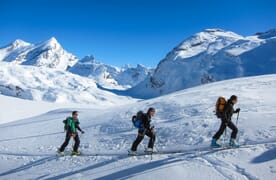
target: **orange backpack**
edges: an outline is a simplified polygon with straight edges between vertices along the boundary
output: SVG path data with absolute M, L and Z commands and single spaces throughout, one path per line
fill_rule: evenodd
M 224 110 L 226 103 L 226 99 L 223 97 L 221 96 L 217 99 L 216 104 L 216 115 L 219 119 L 220 118 Z

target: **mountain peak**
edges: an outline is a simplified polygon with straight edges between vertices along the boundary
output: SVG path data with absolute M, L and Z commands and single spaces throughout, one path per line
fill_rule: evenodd
M 17 49 L 18 48 L 27 46 L 31 45 L 31 44 L 20 39 L 16 39 L 16 40 L 11 43 L 11 44 L 13 47 L 13 49 Z
M 264 39 L 268 39 L 274 37 L 276 37 L 276 28 L 274 28 L 265 32 L 260 32 L 255 34 L 258 35 L 259 38 Z
M 81 63 L 95 63 L 95 59 L 93 55 L 88 55 L 86 56 L 79 61 Z
M 237 38 L 241 38 L 243 37 L 231 31 L 227 31 L 222 29 L 216 28 L 208 28 L 210 29 L 206 29 L 202 32 L 197 33 L 196 35 L 206 36 L 206 34 L 211 35 L 209 36 L 214 36 L 229 37 Z
M 13 42 L 9 45 L 3 48 L 0 48 L 0 61 L 13 62 L 17 64 L 28 65 L 32 65 L 41 67 L 41 66 L 58 69 L 65 70 L 69 67 L 72 67 L 78 60 L 73 54 L 69 53 L 65 50 L 62 47 L 54 37 L 49 39 L 33 45 L 18 39 Z
M 55 37 L 52 37 L 47 41 L 53 43 L 58 43 L 57 39 Z
M 217 29 L 206 29 L 193 35 L 186 39 L 171 52 L 168 55 L 167 59 L 175 60 L 180 59 L 190 58 L 200 54 L 204 52 L 208 52 L 210 54 L 215 54 L 220 49 L 229 45 L 238 40 L 243 38 L 243 37 L 233 32 L 220 29 L 216 28 Z
M 214 32 L 225 32 L 225 30 L 217 28 L 210 28 L 206 29 L 203 31 L 211 33 Z
M 42 46 L 46 47 L 50 47 L 54 49 L 58 49 L 62 47 L 61 46 L 60 44 L 55 37 L 51 37 L 51 38 L 41 43 Z

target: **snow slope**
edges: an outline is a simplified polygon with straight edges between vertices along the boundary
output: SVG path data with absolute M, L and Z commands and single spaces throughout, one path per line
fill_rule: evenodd
M 125 105 L 99 110 L 92 108 L 79 108 L 81 126 L 86 133 L 81 136 L 81 142 L 80 151 L 89 155 L 77 157 L 66 156 L 60 157 L 55 157 L 55 150 L 62 142 L 64 137 L 62 120 L 77 107 L 58 109 L 30 118 L 0 125 L 1 132 L 0 143 L 0 179 L 134 179 L 243 179 L 259 179 L 272 180 L 276 178 L 276 126 L 275 122 L 276 108 L 276 100 L 274 96 L 276 89 L 276 75 L 266 75 L 218 82 L 176 92 L 172 94 L 153 99 L 133 103 L 129 102 Z M 239 140 L 241 144 L 256 144 L 237 149 L 218 151 L 211 151 L 206 149 L 212 136 L 220 125 L 213 113 L 215 101 L 220 94 L 228 97 L 233 94 L 239 95 L 239 102 L 236 106 L 242 109 L 238 123 L 239 131 Z M 130 117 L 139 110 L 145 110 L 151 106 L 155 107 L 158 111 L 153 119 L 157 135 L 156 150 L 162 151 L 179 150 L 185 150 L 181 153 L 172 154 L 154 155 L 151 160 L 151 156 L 127 157 L 126 150 L 130 148 L 132 142 L 136 136 L 136 129 L 132 128 Z M 144 142 L 139 146 L 138 151 L 142 152 L 149 138 L 145 138 Z M 69 144 L 67 151 L 72 148 Z M 236 115 L 233 120 L 236 124 Z M 13 106 L 17 108 L 16 101 Z M 9 109 L 5 107 L 3 112 Z M 99 156 L 93 156 L 96 152 Z M 229 139 L 229 129 L 227 137 Z
M 154 97 L 170 93 L 179 90 L 207 83 L 240 77 L 269 74 L 276 73 L 276 35 L 275 37 L 276 28 L 264 33 L 258 33 L 257 35 L 245 37 L 240 36 L 232 32 L 219 29 L 207 29 L 204 31 L 196 34 L 185 40 L 175 48 L 160 62 L 153 75 L 129 91 L 133 95 L 137 97 L 144 98 Z
M 54 103 L 42 101 L 36 101 L 24 99 L 17 98 L 8 96 L 0 95 L 0 108 L 3 112 L 4 113 L 0 113 L 0 124 L 2 124 L 14 121 L 28 118 L 42 114 L 46 112 L 47 111 L 51 111 L 60 108 L 92 108 L 100 110 L 109 107 L 106 103 L 103 102 L 103 103 L 95 105 L 94 103 L 86 104 L 64 102 L 66 103 Z M 128 100 L 126 98 L 124 103 L 133 102 L 133 100 Z
M 119 96 L 110 92 L 105 91 L 98 88 L 97 84 L 92 79 L 84 78 L 62 70 L 51 69 L 46 67 L 40 67 L 19 65 L 1 62 L 0 63 L 1 67 L 0 72 L 0 90 L 1 94 L 9 96 L 38 101 L 42 101 L 62 103 L 73 103 L 92 104 L 96 106 L 101 105 L 123 104 L 131 98 L 124 96 Z

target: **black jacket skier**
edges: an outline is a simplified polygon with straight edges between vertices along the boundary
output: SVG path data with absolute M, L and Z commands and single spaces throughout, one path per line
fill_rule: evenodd
M 133 143 L 131 149 L 132 152 L 136 152 L 138 146 L 143 139 L 145 135 L 149 137 L 150 137 L 150 139 L 148 145 L 148 151 L 152 151 L 153 149 L 154 144 L 155 140 L 155 135 L 154 128 L 155 127 L 151 126 L 151 117 L 154 116 L 155 112 L 155 109 L 153 108 L 149 108 L 147 112 L 148 113 L 146 113 L 142 115 L 142 119 L 141 124 L 138 130 L 138 134 L 136 139 Z
M 221 118 L 224 123 L 226 123 L 230 122 L 234 113 L 238 113 L 240 110 L 241 109 L 234 110 L 234 106 L 233 108 L 234 105 L 233 100 L 232 102 L 231 97 L 227 102 L 224 109 L 223 113 L 222 118 Z
M 232 129 L 231 137 L 229 145 L 232 146 L 238 146 L 236 142 L 235 141 L 238 131 L 237 127 L 235 125 L 231 120 L 232 117 L 234 113 L 239 113 L 240 109 L 241 108 L 234 110 L 234 106 L 238 101 L 238 100 L 237 96 L 233 95 L 232 95 L 225 105 L 221 118 L 221 124 L 219 129 L 215 135 L 214 134 L 213 139 L 211 145 L 211 146 L 216 147 L 220 147 L 220 146 L 218 143 L 217 145 L 217 141 L 223 133 L 225 131 L 226 127 L 230 127 L 228 128 Z

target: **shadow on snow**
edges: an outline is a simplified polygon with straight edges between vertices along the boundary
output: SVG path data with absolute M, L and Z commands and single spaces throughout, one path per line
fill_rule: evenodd
M 261 163 L 274 160 L 275 158 L 276 160 L 276 147 L 273 148 L 269 150 L 254 158 L 251 162 L 254 163 Z

